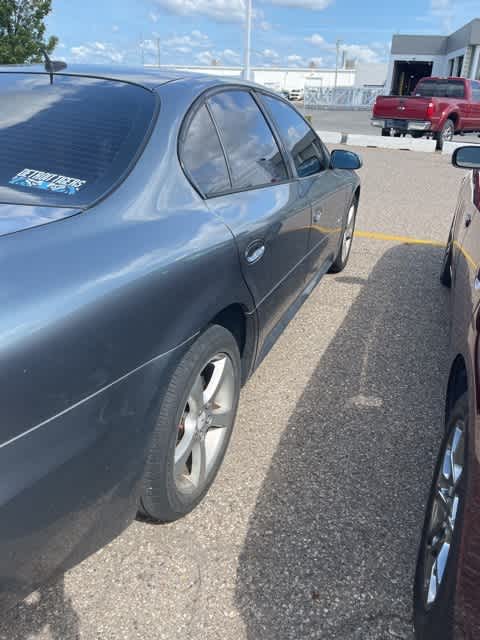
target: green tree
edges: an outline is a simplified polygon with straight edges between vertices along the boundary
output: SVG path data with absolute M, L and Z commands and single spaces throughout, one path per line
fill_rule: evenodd
M 45 40 L 45 28 L 44 20 L 51 10 L 51 0 L 0 0 L 0 64 L 18 64 L 38 62 L 43 61 L 42 49 L 45 49 L 48 53 L 52 53 L 59 39 L 53 36 Z

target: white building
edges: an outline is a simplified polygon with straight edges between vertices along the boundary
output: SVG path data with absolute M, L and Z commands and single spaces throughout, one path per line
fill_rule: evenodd
M 324 87 L 333 87 L 335 83 L 335 69 L 263 67 L 252 67 L 252 81 L 278 91 L 296 89 L 304 89 L 305 85 Z M 181 71 L 202 73 L 232 77 L 241 77 L 243 69 L 237 66 L 193 66 L 161 65 L 162 69 L 174 68 Z M 337 87 L 355 87 L 356 70 L 352 69 L 339 69 L 337 76 Z
M 397 95 L 408 95 L 415 87 L 420 78 L 428 76 L 457 76 L 474 79 L 480 79 L 480 19 L 475 19 L 449 36 L 395 35 L 392 40 L 391 55 L 388 70 L 386 86 L 386 93 Z

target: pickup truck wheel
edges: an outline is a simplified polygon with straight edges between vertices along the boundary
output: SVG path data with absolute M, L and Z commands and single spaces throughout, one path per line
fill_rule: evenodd
M 452 141 L 455 133 L 454 123 L 449 119 L 447 119 L 443 126 L 442 130 L 436 134 L 437 146 L 437 150 L 442 150 L 445 142 Z
M 419 131 L 412 131 L 411 134 L 412 138 L 417 139 L 422 137 L 423 136 L 423 132 Z
M 387 137 L 387 136 L 390 137 L 390 128 L 382 128 L 381 133 L 382 136 Z

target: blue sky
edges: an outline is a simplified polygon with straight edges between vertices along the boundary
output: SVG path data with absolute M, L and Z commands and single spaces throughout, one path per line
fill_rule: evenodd
M 242 21 L 245 0 L 53 0 L 53 10 L 47 21 L 48 31 L 61 39 L 55 56 L 74 62 L 140 64 L 143 57 L 140 42 L 144 42 L 143 53 L 145 62 L 156 62 L 158 38 L 160 42 L 161 61 L 165 64 L 208 64 L 213 60 L 228 65 L 240 63 L 243 43 Z M 319 66 L 333 66 L 335 57 L 335 40 L 340 38 L 347 57 L 367 62 L 385 61 L 393 33 L 449 33 L 475 17 L 480 17 L 480 3 L 476 0 L 407 0 L 388 2 L 364 0 L 254 0 L 253 65 L 306 66 L 312 60 Z

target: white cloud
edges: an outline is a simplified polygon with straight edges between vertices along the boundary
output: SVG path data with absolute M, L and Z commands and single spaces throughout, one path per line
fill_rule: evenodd
M 211 65 L 214 61 L 219 59 L 210 51 L 201 51 L 203 52 L 199 53 L 195 56 L 195 60 L 199 63 L 203 65 Z
M 379 47 L 375 46 L 341 43 L 340 48 L 340 52 L 345 51 L 348 58 L 354 59 L 360 62 L 371 63 L 381 62 L 385 55 L 385 49 L 382 43 Z M 306 41 L 315 46 L 334 55 L 336 51 L 336 44 L 326 41 L 324 37 L 318 34 L 314 34 L 306 38 Z
M 218 21 L 229 22 L 241 21 L 244 17 L 245 11 L 245 7 L 244 0 L 156 0 L 157 4 L 163 9 L 179 15 L 201 15 L 206 16 Z
M 232 50 L 227 48 L 221 54 L 221 58 L 222 58 L 227 62 L 234 64 L 238 64 L 240 60 L 240 54 Z
M 268 0 L 271 4 L 288 7 L 304 9 L 318 11 L 325 9 L 333 3 L 333 0 Z
M 122 63 L 124 60 L 125 54 L 119 50 L 113 45 L 109 43 L 96 41 L 77 46 L 70 47 L 71 60 L 75 62 L 118 63 Z
M 274 50 L 269 48 L 265 48 L 261 53 L 262 56 L 267 59 L 274 60 L 278 59 L 279 58 L 279 54 Z
M 435 19 L 439 20 L 442 27 L 445 31 L 452 31 L 453 29 L 454 18 L 456 14 L 456 9 L 454 0 L 430 0 L 430 15 Z
M 210 43 L 208 35 L 203 33 L 198 30 L 193 30 L 191 34 L 181 35 L 176 35 L 161 42 L 162 46 L 171 47 L 187 47 L 191 48 L 208 47 Z
M 324 58 L 320 57 L 311 57 L 313 58 L 309 58 L 309 63 L 312 63 L 316 66 L 314 67 L 320 68 L 325 66 Z
M 149 17 L 152 22 L 157 23 L 160 18 L 159 14 L 156 13 L 152 11 L 152 12 L 149 13 Z
M 115 25 L 112 26 L 112 32 L 114 32 L 114 33 L 118 32 L 120 28 L 119 27 L 119 26 L 115 24 Z

